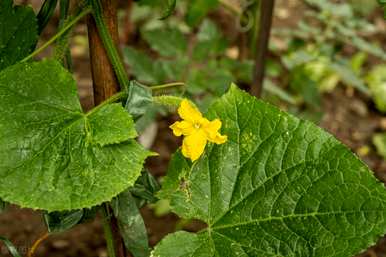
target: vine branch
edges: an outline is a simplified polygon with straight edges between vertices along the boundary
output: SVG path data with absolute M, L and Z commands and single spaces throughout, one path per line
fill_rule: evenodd
M 258 30 L 258 34 L 256 42 L 255 61 L 255 66 L 253 74 L 253 83 L 251 87 L 251 94 L 255 95 L 256 97 L 260 97 L 263 88 L 263 84 L 265 73 L 265 65 L 266 57 L 268 50 L 268 46 L 270 34 L 272 23 L 273 12 L 274 8 L 275 0 L 261 0 L 259 4 L 260 5 L 256 14 L 259 20 L 258 26 L 254 29 Z

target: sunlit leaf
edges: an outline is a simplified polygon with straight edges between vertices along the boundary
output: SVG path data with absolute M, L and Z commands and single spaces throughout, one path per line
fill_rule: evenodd
M 18 64 L 7 68 L 0 73 L 0 199 L 25 207 L 50 211 L 60 211 L 88 208 L 108 201 L 134 184 L 141 172 L 143 163 L 149 153 L 134 140 L 136 133 L 133 120 L 120 103 L 109 104 L 98 107 L 86 114 L 82 111 L 78 97 L 76 84 L 71 74 L 55 61 Z
M 359 160 L 348 148 L 340 143 L 335 138 L 312 123 L 298 119 L 233 87 L 229 92 L 211 106 L 207 114 L 210 119 L 219 118 L 223 124 L 221 133 L 228 136 L 228 142 L 222 145 L 210 145 L 203 156 L 193 164 L 178 152 L 173 157 L 160 196 L 170 200 L 173 211 L 181 217 L 198 219 L 205 222 L 208 227 L 198 233 L 178 232 L 170 235 L 161 241 L 152 253 L 152 257 L 180 257 L 235 256 L 272 257 L 280 256 L 293 257 L 352 257 L 376 242 L 378 238 L 386 232 L 386 191 L 382 183 L 376 179 L 366 165 Z

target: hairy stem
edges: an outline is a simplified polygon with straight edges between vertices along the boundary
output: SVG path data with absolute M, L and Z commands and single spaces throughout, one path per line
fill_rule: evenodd
M 44 44 L 22 60 L 21 61 L 21 62 L 25 62 L 28 61 L 41 52 L 54 42 L 60 37 L 64 34 L 75 24 L 81 19 L 91 12 L 91 8 L 87 7 L 75 17 L 68 22 L 60 31 L 51 38 Z
M 127 76 L 126 71 L 117 49 L 115 45 L 114 41 L 110 34 L 109 30 L 104 19 L 103 14 L 102 4 L 101 4 L 100 0 L 90 0 L 93 8 L 93 14 L 98 31 L 101 39 L 106 50 L 108 56 L 113 67 L 119 83 L 122 86 L 127 89 L 129 85 L 128 74 Z
M 114 239 L 112 230 L 110 224 L 111 220 L 109 211 L 109 207 L 107 204 L 103 204 L 102 208 L 101 208 L 103 227 L 107 248 L 108 257 L 116 257 L 116 253 Z
M 163 84 L 161 85 L 151 86 L 150 89 L 154 91 L 159 90 L 167 89 L 171 88 L 182 87 L 186 86 L 186 84 L 182 82 L 174 82 L 172 83 Z
M 117 102 L 121 100 L 123 100 L 128 97 L 128 93 L 126 91 L 122 91 L 112 96 L 106 100 L 101 103 L 86 114 L 88 116 L 94 113 L 99 110 L 103 107 L 109 104 Z

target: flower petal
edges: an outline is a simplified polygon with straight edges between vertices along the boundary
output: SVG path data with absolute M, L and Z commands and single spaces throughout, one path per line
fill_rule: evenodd
M 220 120 L 219 119 L 215 119 L 215 120 L 208 122 L 203 128 L 205 131 L 209 139 L 210 140 L 216 137 L 217 134 L 219 129 L 221 128 L 222 124 Z
M 179 121 L 181 122 L 176 122 L 169 127 L 173 130 L 173 133 L 175 136 L 188 135 L 192 134 L 194 132 L 194 128 L 192 123 L 185 121 Z
M 222 125 L 221 121 L 219 119 L 215 119 L 207 124 L 208 125 L 205 125 L 204 129 L 206 133 L 207 137 L 209 141 L 218 144 L 222 144 L 226 142 L 227 140 L 227 136 L 223 135 L 222 135 L 218 132 L 220 129 Z
M 204 152 L 207 141 L 205 132 L 204 131 L 200 129 L 201 130 L 196 130 L 193 134 L 186 136 L 183 141 L 182 149 L 182 153 L 186 158 L 190 158 L 193 161 L 197 160 L 202 154 Z
M 194 123 L 198 121 L 202 118 L 202 115 L 198 109 L 194 106 L 186 99 L 182 100 L 180 105 L 178 109 L 178 113 L 181 118 L 192 123 Z
M 217 144 L 222 144 L 226 142 L 228 138 L 227 137 L 226 135 L 222 135 L 219 133 L 217 133 L 215 137 L 211 139 L 207 139 L 210 141 Z

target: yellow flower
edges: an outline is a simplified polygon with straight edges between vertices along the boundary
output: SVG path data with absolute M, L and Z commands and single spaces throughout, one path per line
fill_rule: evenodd
M 175 136 L 184 136 L 182 148 L 182 154 L 187 158 L 189 158 L 193 161 L 197 160 L 202 154 L 208 141 L 218 144 L 224 144 L 227 140 L 227 136 L 219 134 L 219 131 L 222 125 L 221 121 L 218 119 L 211 121 L 203 117 L 199 110 L 190 104 L 190 102 L 185 98 L 181 103 L 178 109 L 178 114 L 184 120 L 176 122 L 170 126 Z

